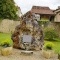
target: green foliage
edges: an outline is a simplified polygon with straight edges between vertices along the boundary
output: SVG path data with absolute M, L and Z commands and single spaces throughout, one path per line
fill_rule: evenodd
M 50 20 L 42 20 L 38 21 L 38 22 L 40 26 L 43 25 L 47 24 L 49 21 Z
M 50 41 L 51 40 L 55 40 L 55 38 L 58 38 L 58 34 L 54 28 L 45 28 L 44 32 L 45 34 L 45 39 Z
M 8 42 L 3 42 L 3 44 L 2 42 L 0 46 L 5 47 L 10 47 L 12 45 Z
M 44 49 L 49 50 L 53 50 L 54 44 L 51 42 L 49 42 L 44 45 Z
M 18 17 L 16 13 L 18 9 L 17 8 L 15 5 L 14 0 L 0 0 L 0 18 L 7 19 L 7 18 L 10 19 L 17 19 L 17 17 Z

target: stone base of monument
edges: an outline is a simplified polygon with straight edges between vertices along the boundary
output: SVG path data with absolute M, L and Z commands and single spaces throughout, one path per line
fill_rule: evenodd
M 29 55 L 33 54 L 33 51 L 21 51 L 21 54 L 25 55 Z

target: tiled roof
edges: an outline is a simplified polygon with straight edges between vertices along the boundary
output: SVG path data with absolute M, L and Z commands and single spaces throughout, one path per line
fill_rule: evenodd
M 33 6 L 31 10 L 32 13 L 43 14 L 48 14 L 51 15 L 49 14 L 53 15 L 54 13 L 49 7 L 45 7 L 37 6 Z

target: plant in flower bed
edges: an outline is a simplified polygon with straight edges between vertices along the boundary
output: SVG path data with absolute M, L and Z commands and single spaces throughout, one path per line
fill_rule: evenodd
M 42 52 L 44 57 L 46 58 L 50 58 L 54 56 L 54 52 L 53 48 L 54 44 L 51 42 L 45 44 Z
M 10 47 L 11 45 L 7 42 L 5 42 L 0 45 L 0 46 L 6 48 L 6 47 Z
M 49 42 L 45 44 L 44 47 L 45 50 L 53 50 L 54 44 L 51 42 Z
M 10 55 L 12 51 L 12 46 L 7 42 L 5 42 L 0 45 L 1 47 L 1 54 L 4 56 Z

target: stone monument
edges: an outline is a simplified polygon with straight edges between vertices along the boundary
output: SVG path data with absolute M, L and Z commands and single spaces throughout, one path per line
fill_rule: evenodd
M 32 49 L 32 50 L 39 50 L 42 49 L 44 43 L 44 36 L 43 36 L 43 32 L 37 21 L 33 19 L 23 19 L 23 20 L 22 19 L 20 25 L 16 26 L 14 33 L 12 34 L 11 38 L 13 40 L 13 46 L 14 48 L 21 48 L 21 49 L 25 49 L 25 45 L 24 45 L 24 38 L 25 38 L 26 42 L 29 41 L 31 39 L 31 43 L 29 49 Z M 27 36 L 29 36 L 30 35 L 31 38 L 28 38 Z M 26 38 L 28 39 L 26 40 Z M 28 35 L 26 36 L 26 35 Z M 25 37 L 26 36 L 26 37 Z

